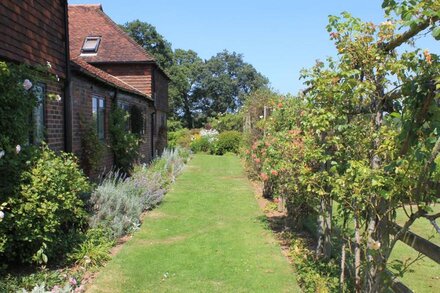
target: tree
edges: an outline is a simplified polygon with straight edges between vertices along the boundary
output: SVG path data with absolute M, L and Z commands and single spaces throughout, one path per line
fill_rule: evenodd
M 159 65 L 166 71 L 172 66 L 173 58 L 173 52 L 171 43 L 166 40 L 161 34 L 159 34 L 154 26 L 148 23 L 137 20 L 133 20 L 135 21 L 128 22 L 120 27 L 125 31 L 141 46 L 149 53 L 153 55 Z
M 198 55 L 195 51 L 190 50 L 176 49 L 173 58 L 173 65 L 169 71 L 171 78 L 170 88 L 169 92 L 170 98 L 170 105 L 176 115 L 184 120 L 187 127 L 192 128 L 193 126 L 193 120 L 194 106 L 196 102 L 196 98 L 195 93 L 200 86 L 200 80 L 204 64 L 203 60 Z
M 234 52 L 230 54 L 226 49 L 207 61 L 201 79 L 201 87 L 197 93 L 200 95 L 198 107 L 199 111 L 204 113 L 208 117 L 214 117 L 218 114 L 235 111 L 243 105 L 244 96 L 257 89 L 267 87 L 268 83 L 268 79 L 258 72 L 251 64 L 247 63 L 243 60 L 243 55 Z

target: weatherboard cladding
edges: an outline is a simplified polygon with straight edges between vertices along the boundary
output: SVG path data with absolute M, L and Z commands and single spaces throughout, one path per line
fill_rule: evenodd
M 64 11 L 66 0 L 60 0 L 56 1 L 50 0 L 28 1 L 2 0 L 0 3 L 0 58 L 8 59 L 14 61 L 35 65 L 39 64 L 45 66 L 46 62 L 50 62 L 52 66 L 51 72 L 56 74 L 62 78 L 66 77 L 66 68 L 67 68 L 65 43 L 67 39 L 65 32 L 65 22 Z
M 73 67 L 85 74 L 90 76 L 119 89 L 136 95 L 147 99 L 151 100 L 151 97 L 143 93 L 136 88 L 117 77 L 110 74 L 100 69 L 89 64 L 81 58 L 79 57 L 71 60 Z

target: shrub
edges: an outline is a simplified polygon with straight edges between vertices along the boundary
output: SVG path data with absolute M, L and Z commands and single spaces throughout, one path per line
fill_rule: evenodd
M 97 171 L 100 165 L 102 158 L 104 150 L 104 146 L 98 137 L 95 126 L 88 122 L 81 120 L 81 125 L 80 123 L 82 133 L 81 138 L 81 165 L 88 176 Z
M 244 113 L 240 112 L 235 114 L 229 113 L 219 114 L 217 117 L 208 119 L 209 124 L 220 132 L 231 131 L 243 131 L 243 114 Z
M 131 185 L 129 180 L 121 178 L 120 173 L 115 172 L 108 175 L 92 194 L 90 201 L 93 211 L 93 215 L 90 219 L 90 226 L 93 228 L 104 227 L 110 230 L 113 238 L 118 238 L 129 233 L 138 227 L 140 223 L 140 215 L 143 209 L 142 206 L 141 198 L 137 196 L 137 192 Z
M 193 151 L 194 153 L 203 152 L 209 152 L 211 149 L 211 143 L 210 143 L 208 138 L 206 137 L 201 137 L 203 136 L 196 138 L 192 141 L 190 147 L 192 152 Z
M 132 177 L 126 178 L 121 172 L 112 172 L 106 177 L 93 193 L 90 199 L 90 203 L 92 207 L 93 214 L 89 221 L 92 228 L 97 228 L 101 227 L 107 229 L 111 232 L 112 238 L 118 238 L 131 232 L 136 229 L 140 224 L 140 217 L 142 212 L 152 208 L 162 201 L 167 187 L 183 169 L 184 161 L 180 155 L 182 153 L 180 149 L 170 150 L 165 149 L 162 156 L 149 165 L 135 166 L 132 173 Z
M 241 133 L 237 131 L 225 131 L 227 132 L 220 133 L 218 137 L 218 139 L 215 143 L 215 147 L 213 151 L 213 153 L 218 155 L 222 155 L 228 152 L 237 153 L 238 153 L 239 148 L 242 137 Z
M 160 172 L 152 172 L 145 166 L 137 166 L 134 170 L 131 180 L 134 190 L 138 192 L 138 196 L 140 197 L 142 206 L 145 211 L 152 208 L 162 201 L 166 191 L 164 188 L 164 178 Z
M 180 147 L 185 148 L 189 148 L 191 143 L 191 134 L 189 130 L 187 129 L 178 129 L 180 130 L 173 131 L 169 131 L 168 134 L 168 146 L 171 148 Z
M 58 156 L 44 145 L 36 154 L 32 161 L 30 169 L 22 174 L 20 189 L 17 195 L 10 198 L 7 203 L 7 207 L 0 231 L 0 235 L 6 235 L 5 248 L 3 259 L 11 261 L 46 263 L 49 258 L 62 255 L 71 249 L 72 243 L 65 239 L 73 239 L 67 236 L 78 234 L 85 221 L 86 214 L 83 201 L 79 197 L 81 193 L 88 192 L 90 187 L 86 178 L 78 166 L 76 158 L 72 155 L 63 153 Z
M 328 260 L 326 261 L 317 259 L 313 251 L 309 250 L 303 240 L 299 239 L 290 239 L 292 240 L 290 252 L 298 277 L 298 281 L 304 292 L 308 292 L 312 293 L 317 292 L 338 292 L 339 286 L 339 269 L 337 264 L 334 259 Z
M 110 126 L 111 146 L 114 155 L 114 159 L 115 165 L 126 173 L 130 173 L 132 169 L 133 165 L 139 157 L 139 145 L 140 141 L 138 136 L 132 133 L 129 133 L 126 128 L 128 116 L 124 110 L 120 108 L 115 106 L 112 110 Z

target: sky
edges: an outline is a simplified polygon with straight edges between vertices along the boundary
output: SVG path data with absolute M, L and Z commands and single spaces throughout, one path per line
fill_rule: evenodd
M 197 52 L 202 59 L 207 59 L 219 52 L 226 50 L 243 54 L 245 61 L 251 64 L 270 80 L 272 88 L 283 94 L 290 93 L 295 94 L 305 87 L 299 79 L 301 69 L 312 67 L 318 59 L 323 60 L 328 56 L 335 56 L 335 50 L 326 30 L 329 15 L 339 15 L 344 10 L 364 20 L 379 23 L 385 20 L 381 8 L 382 0 L 225 0 L 217 1 L 195 0 L 164 0 L 158 1 L 142 0 L 99 0 L 95 2 L 91 0 L 68 0 L 69 4 L 101 3 L 105 13 L 118 23 L 122 24 L 137 19 L 153 24 L 159 33 L 172 43 L 173 49 L 191 49 Z M 438 53 L 440 45 L 429 36 L 417 42 L 418 47 Z

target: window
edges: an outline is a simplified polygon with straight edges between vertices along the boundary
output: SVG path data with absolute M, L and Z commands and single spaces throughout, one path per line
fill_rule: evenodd
M 98 137 L 101 141 L 105 139 L 105 99 L 97 96 L 93 96 L 92 99 L 92 108 L 93 122 L 96 127 Z
M 97 53 L 100 44 L 101 38 L 102 37 L 86 37 L 81 51 L 83 53 Z
M 45 84 L 41 83 L 37 83 L 33 86 L 32 90 L 36 98 L 37 103 L 32 113 L 32 121 L 34 126 L 32 135 L 31 136 L 31 142 L 34 144 L 39 144 L 44 141 L 45 135 L 45 102 L 46 88 Z

